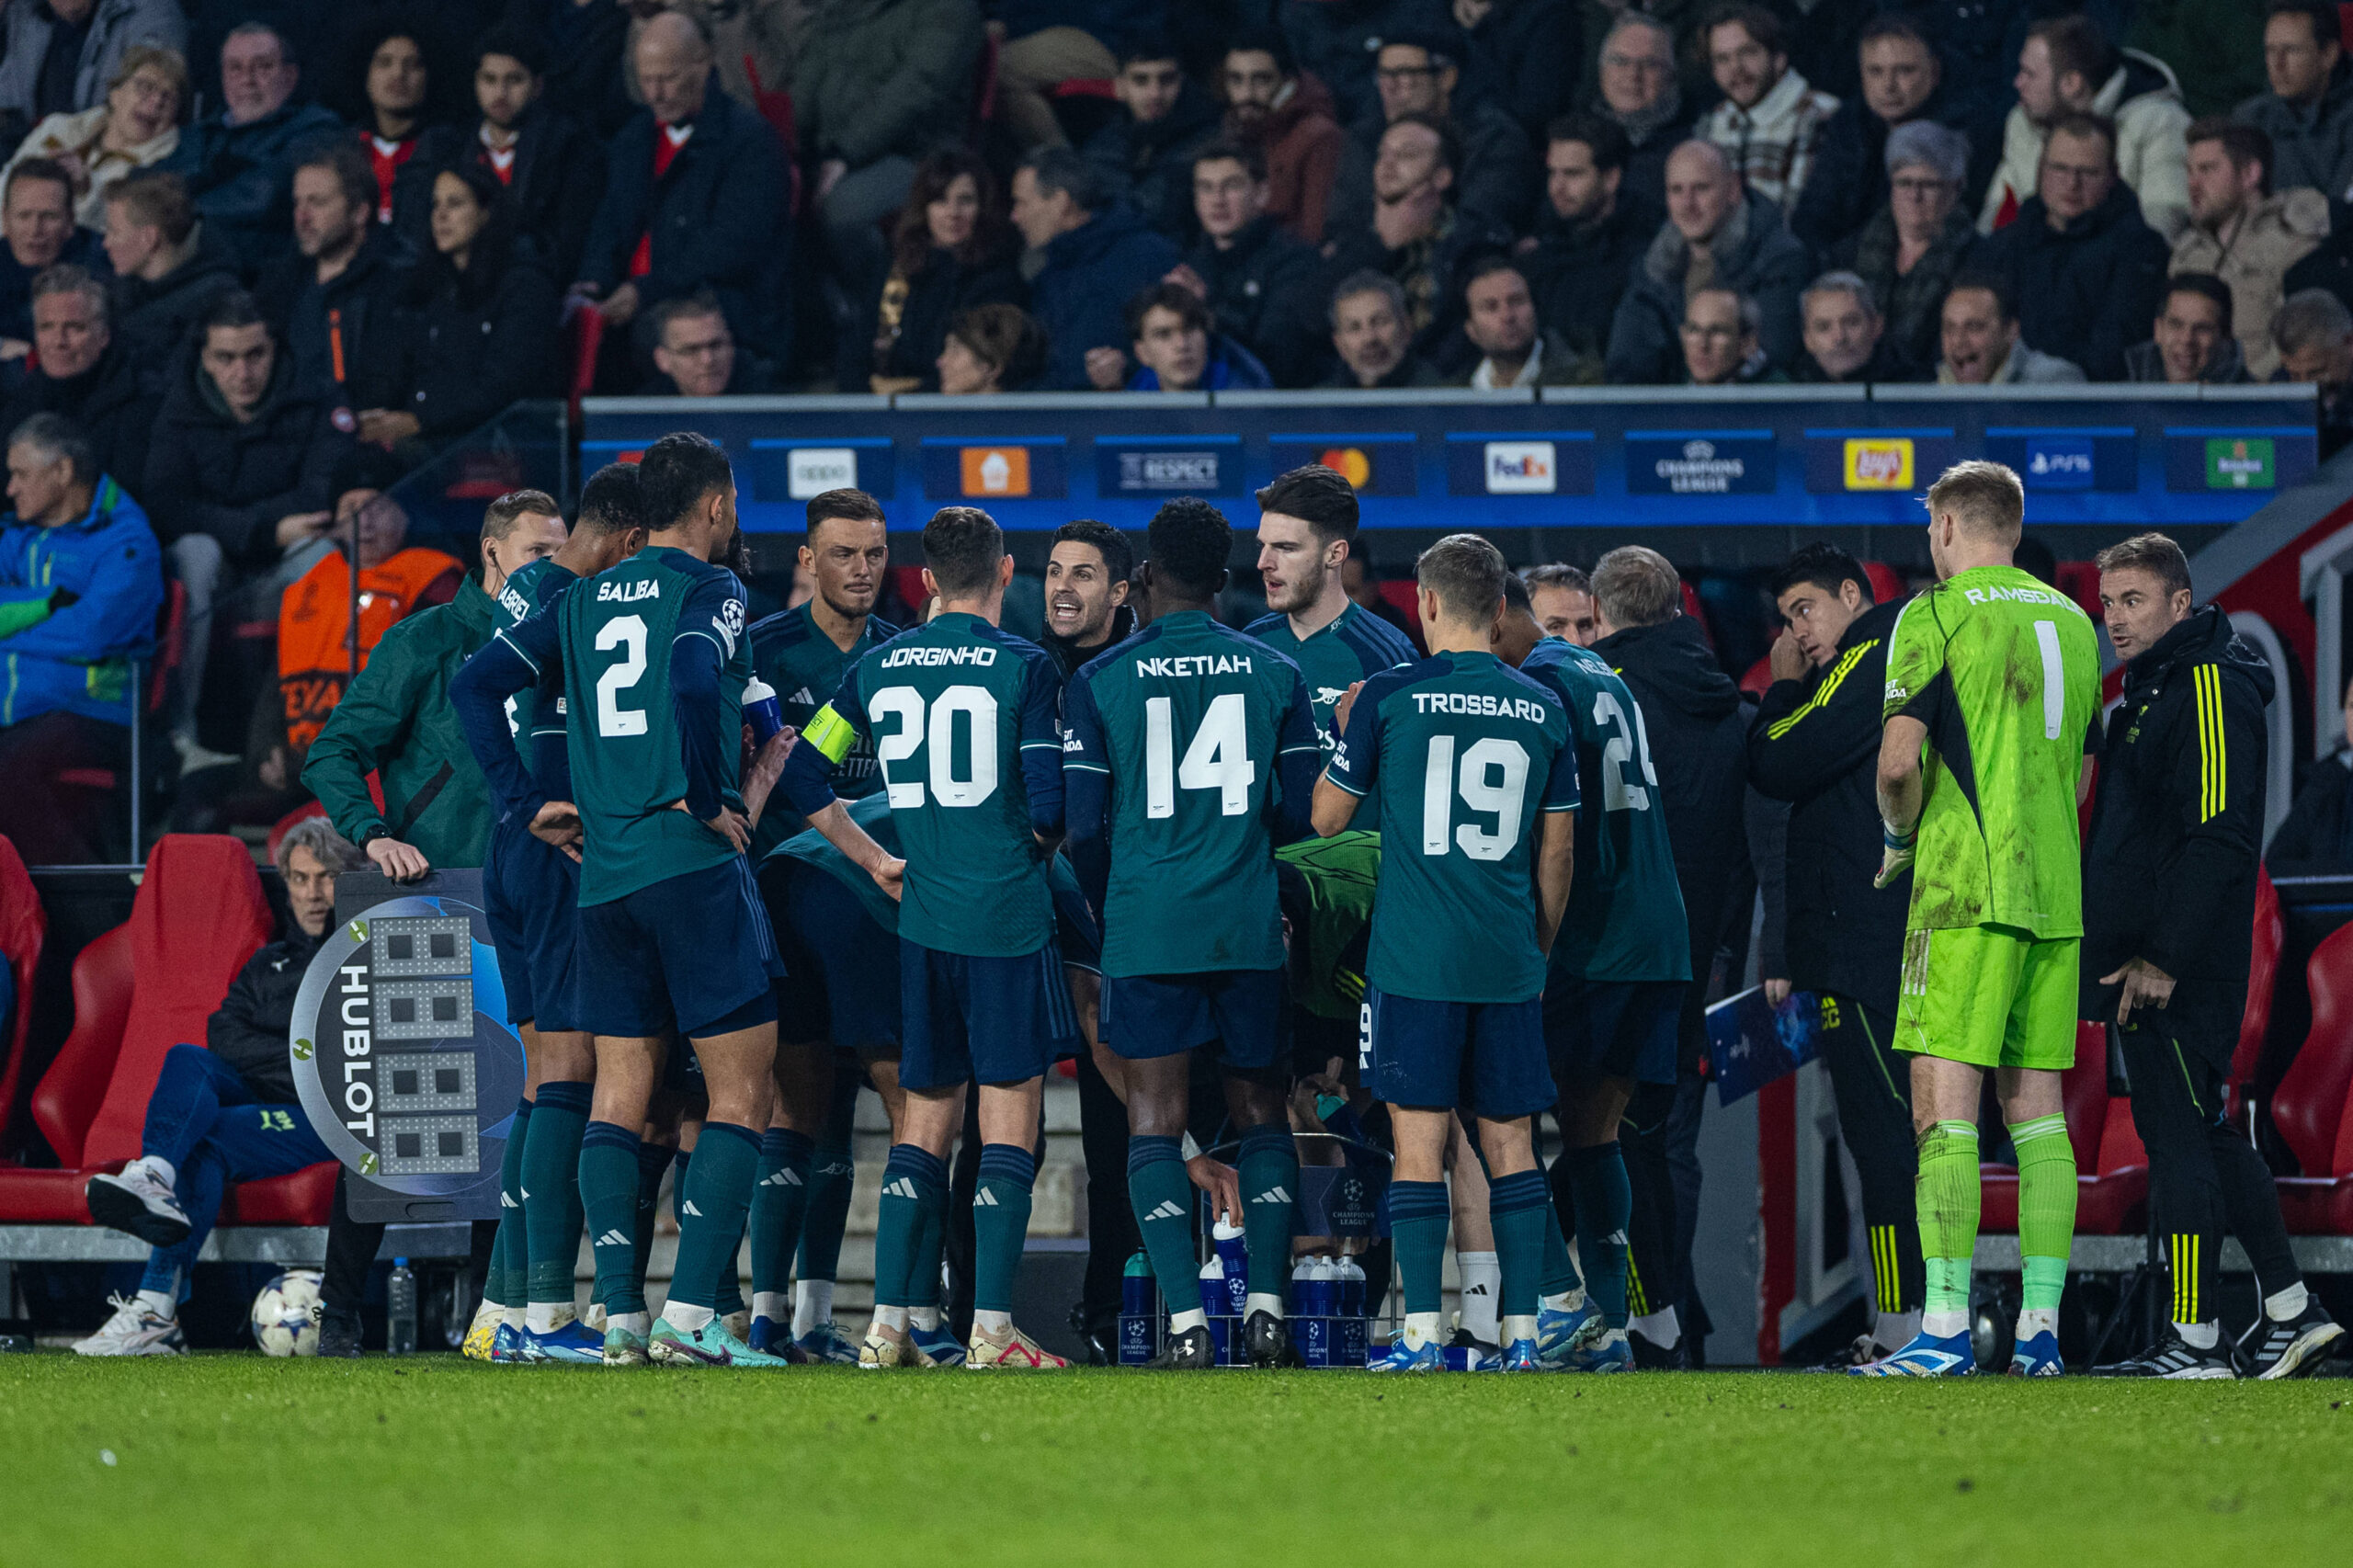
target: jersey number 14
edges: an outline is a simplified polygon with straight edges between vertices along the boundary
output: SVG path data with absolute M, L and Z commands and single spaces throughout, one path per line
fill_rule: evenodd
M 1258 774 L 1247 753 L 1247 714 L 1244 695 L 1229 692 L 1213 698 L 1180 761 L 1174 761 L 1172 702 L 1167 697 L 1150 698 L 1145 701 L 1146 804 L 1148 819 L 1164 819 L 1175 815 L 1176 788 L 1218 791 L 1221 815 L 1242 815 L 1249 811 L 1249 794 Z

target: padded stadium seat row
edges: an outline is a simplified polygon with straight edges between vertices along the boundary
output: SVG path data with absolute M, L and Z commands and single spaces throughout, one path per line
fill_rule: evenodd
M 6 961 L 14 990 L 14 1007 L 5 1033 L 0 1035 L 0 1152 L 14 1146 L 14 1134 L 38 969 L 45 943 L 47 916 L 19 853 L 9 840 L 0 835 L 0 961 Z
M 2312 1001 L 2312 1027 L 2303 1044 L 2274 1094 L 2269 1107 L 2272 1121 L 2297 1157 L 2302 1176 L 2278 1179 L 2278 1191 L 2289 1231 L 2294 1234 L 2353 1235 L 2353 925 L 2339 929 L 2319 944 L 2307 966 L 2307 981 Z
M 2076 1062 L 2063 1076 L 2063 1104 L 2078 1172 L 2076 1233 L 2083 1234 L 2136 1233 L 2144 1227 L 2148 1182 L 2147 1155 L 2132 1122 L 2130 1100 L 2111 1098 L 2108 1090 L 2106 1026 L 2093 1022 L 2078 1022 Z M 2018 1228 L 2018 1184 L 2016 1167 L 1987 1164 L 1981 1167 L 1983 1186 L 1982 1233 L 2015 1233 Z

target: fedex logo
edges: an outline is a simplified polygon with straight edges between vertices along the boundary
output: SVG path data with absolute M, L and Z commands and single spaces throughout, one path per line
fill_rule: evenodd
M 1483 454 L 1484 484 L 1489 494 L 1554 494 L 1559 481 L 1555 445 L 1549 441 L 1497 441 L 1485 443 Z

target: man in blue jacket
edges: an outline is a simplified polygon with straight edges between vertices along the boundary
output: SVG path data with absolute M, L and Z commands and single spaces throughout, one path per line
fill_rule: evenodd
M 1029 246 L 1044 251 L 1045 265 L 1032 281 L 1030 312 L 1049 335 L 1047 369 L 1039 385 L 1051 390 L 1120 390 L 1129 373 L 1124 307 L 1142 288 L 1159 281 L 1182 260 L 1175 244 L 1147 225 L 1133 210 L 1102 200 L 1098 176 L 1066 146 L 1035 149 L 1018 165 L 1012 182 L 1012 219 Z
M 137 705 L 129 660 L 150 647 L 163 593 L 159 550 L 140 506 L 97 469 L 88 439 L 62 415 L 41 413 L 23 422 L 9 437 L 7 494 L 14 509 L 0 529 L 0 829 L 30 865 L 100 862 L 107 813 L 115 808 L 128 763 L 128 730 Z
M 185 176 L 199 213 L 210 231 L 230 244 L 244 263 L 257 267 L 291 251 L 291 179 L 296 156 L 313 140 L 350 135 L 337 117 L 315 104 L 294 100 L 301 73 L 291 44 L 264 22 L 249 21 L 232 28 L 222 45 L 222 108 L 183 130 L 177 147 L 162 166 Z

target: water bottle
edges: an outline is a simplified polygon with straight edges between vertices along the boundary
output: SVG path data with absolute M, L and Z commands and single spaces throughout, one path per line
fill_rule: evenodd
M 1245 1316 L 1247 1292 L 1247 1267 L 1243 1228 L 1222 1218 L 1213 1224 L 1212 1235 L 1215 1253 L 1222 1266 L 1226 1290 L 1225 1304 L 1218 1311 L 1237 1317 Z
M 1369 1339 L 1365 1300 L 1367 1277 L 1353 1257 L 1343 1256 L 1338 1266 L 1340 1307 L 1336 1328 L 1336 1360 L 1342 1365 L 1359 1368 L 1367 1362 Z
M 777 691 L 763 679 L 756 675 L 746 682 L 742 696 L 741 708 L 743 719 L 753 730 L 755 751 L 762 747 L 782 729 L 783 722 L 780 702 Z
M 416 1353 L 418 1339 L 418 1311 L 416 1281 L 404 1257 L 396 1257 L 387 1283 L 387 1352 L 392 1355 L 412 1355 Z
M 1302 1358 L 1310 1368 L 1329 1367 L 1337 1364 L 1334 1353 L 1334 1312 L 1337 1285 L 1336 1266 L 1328 1258 L 1319 1256 L 1306 1260 L 1307 1271 L 1302 1293 L 1305 1306 L 1295 1339 L 1301 1342 Z
M 1156 1286 L 1147 1253 L 1140 1248 L 1128 1261 L 1123 1271 L 1119 1331 L 1118 1359 L 1120 1365 L 1142 1365 L 1150 1360 L 1155 1350 L 1154 1342 L 1157 1321 Z
M 1223 1264 L 1221 1258 L 1214 1256 L 1201 1266 L 1199 1274 L 1199 1306 L 1206 1315 L 1214 1318 L 1229 1315 Z

